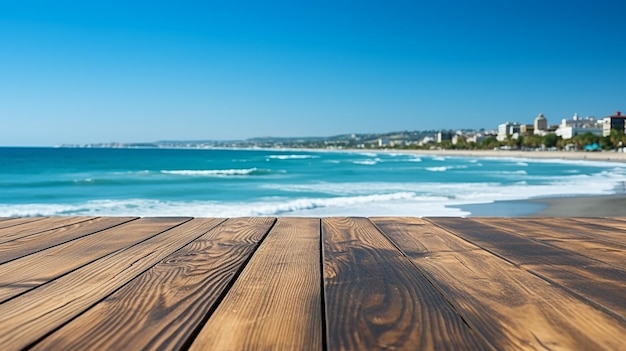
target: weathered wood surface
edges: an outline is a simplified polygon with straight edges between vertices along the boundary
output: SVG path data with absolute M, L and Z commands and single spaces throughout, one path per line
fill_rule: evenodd
M 139 350 L 158 347 L 175 349 L 183 346 L 198 327 L 236 274 L 274 222 L 270 219 L 243 220 L 233 218 L 220 227 L 210 228 L 220 223 L 215 221 L 206 222 L 200 232 L 210 229 L 207 233 L 175 252 L 73 321 L 37 345 L 35 349 L 46 350 L 55 349 L 64 350 L 72 347 L 117 350 L 126 349 Z
M 67 242 L 78 238 L 105 230 L 130 221 L 134 219 L 130 217 L 115 217 L 111 218 L 96 218 L 61 227 L 57 229 L 36 233 L 9 241 L 0 244 L 0 264 Z
M 322 350 L 322 310 L 320 254 L 319 249 L 320 242 L 319 219 L 299 219 L 281 218 L 259 248 L 191 346 L 191 350 Z
M 429 282 L 404 255 L 365 218 L 329 218 L 322 221 L 325 301 L 328 337 L 328 349 L 333 350 L 409 349 L 457 350 L 462 348 L 475 349 L 484 348 L 479 338 Z
M 527 237 L 542 243 L 566 250 L 575 252 L 588 258 L 611 264 L 626 270 L 626 239 L 624 235 L 614 229 L 607 231 L 606 227 L 597 225 L 586 219 L 584 225 L 580 225 L 576 221 L 563 218 L 552 218 L 548 219 L 542 218 L 523 218 L 513 221 L 503 218 L 477 218 L 476 221 L 515 233 L 523 233 Z M 609 241 L 601 234 L 608 234 L 616 238 Z M 621 235 L 623 241 L 616 240 Z
M 131 222 L 124 226 L 119 226 L 71 241 L 0 265 L 0 302 L 4 301 L 49 282 L 83 266 L 115 252 L 136 244 L 172 227 L 181 223 L 182 219 L 171 219 L 145 218 Z
M 8 217 L 10 218 L 3 218 L 0 222 L 0 229 L 8 227 L 12 227 L 25 223 L 32 222 L 44 219 L 46 217 L 34 217 L 16 218 L 12 218 Z
M 497 349 L 516 349 L 528 347 L 535 349 L 550 348 L 570 349 L 581 348 L 591 350 L 621 347 L 619 341 L 625 326 L 615 327 L 612 316 L 591 306 L 560 289 L 490 253 L 422 219 L 390 218 L 371 219 L 430 279 L 443 293 L 472 327 L 483 335 Z M 603 326 L 593 328 L 589 326 Z
M 522 233 L 513 233 L 469 219 L 462 221 L 452 218 L 432 218 L 432 222 L 449 230 L 471 242 L 552 283 L 560 285 L 571 293 L 575 294 L 600 307 L 626 321 L 626 271 L 608 264 L 582 256 L 576 251 L 569 251 L 539 242 L 527 237 Z M 598 284 L 589 284 L 590 280 Z
M 52 217 L 54 218 L 29 219 L 19 226 L 15 226 L 0 229 L 0 243 L 2 243 L 20 238 L 26 236 L 49 231 L 92 219 L 94 217 Z
M 515 349 L 623 350 L 626 342 L 626 219 L 490 218 L 237 218 L 232 219 L 51 217 L 0 219 L 0 344 L 3 350 L 116 350 L 121 349 L 204 350 L 234 350 Z

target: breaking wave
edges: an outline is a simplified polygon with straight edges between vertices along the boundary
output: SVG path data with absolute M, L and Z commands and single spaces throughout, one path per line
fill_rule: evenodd
M 266 156 L 270 159 L 286 160 L 299 159 L 311 159 L 318 158 L 321 156 L 313 155 L 305 155 L 293 154 L 291 155 L 272 155 Z
M 262 175 L 266 175 L 271 173 L 271 170 L 254 168 L 248 169 L 232 169 L 210 170 L 161 170 L 160 173 L 165 174 L 185 176 L 216 176 L 218 177 L 231 176 Z

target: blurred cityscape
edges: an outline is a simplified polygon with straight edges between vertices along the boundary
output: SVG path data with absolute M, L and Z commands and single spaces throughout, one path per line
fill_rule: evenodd
M 458 149 L 477 150 L 481 149 L 494 150 L 535 150 L 596 151 L 607 150 L 622 151 L 626 143 L 625 129 L 626 125 L 626 116 L 618 111 L 611 115 L 597 119 L 591 116 L 581 117 L 576 114 L 569 118 L 562 118 L 558 124 L 550 124 L 547 117 L 540 113 L 529 124 L 517 122 L 504 122 L 492 130 L 475 130 L 469 129 L 447 130 L 403 131 L 380 133 L 347 134 L 328 137 L 263 137 L 240 140 L 196 140 L 192 141 L 170 140 L 151 142 L 123 143 L 113 142 L 75 145 L 65 144 L 60 147 L 121 148 L 282 148 L 327 149 Z

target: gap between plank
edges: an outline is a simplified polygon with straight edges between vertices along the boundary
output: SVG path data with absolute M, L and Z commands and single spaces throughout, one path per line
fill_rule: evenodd
M 396 248 L 410 263 L 417 271 L 421 275 L 424 277 L 437 292 L 454 312 L 458 315 L 468 328 L 490 349 L 495 351 L 497 348 L 489 342 L 490 341 L 472 325 L 450 299 L 446 296 L 444 292 L 434 280 L 430 275 L 425 272 L 415 264 L 401 248 L 397 246 L 395 242 L 389 238 L 385 232 L 380 229 L 377 225 L 368 218 L 370 222 L 383 237 L 390 242 L 392 246 Z
M 209 320 L 212 315 L 222 302 L 245 268 L 254 256 L 258 249 L 275 226 L 278 220 L 275 216 L 271 225 L 256 245 L 251 253 L 242 264 L 225 287 L 206 314 L 191 333 L 186 341 L 181 346 L 179 350 L 188 350 Z

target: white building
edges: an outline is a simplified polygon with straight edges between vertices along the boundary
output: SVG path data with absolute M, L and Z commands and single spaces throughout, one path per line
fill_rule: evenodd
M 480 133 L 476 133 L 476 134 L 468 136 L 467 137 L 467 142 L 469 143 L 473 142 L 474 143 L 479 143 L 484 141 L 488 136 L 484 134 Z
M 559 127 L 555 132 L 556 136 L 560 136 L 564 139 L 570 139 L 578 135 L 582 135 L 587 133 L 591 133 L 598 136 L 603 136 L 603 129 L 601 128 L 589 127 L 591 128 L 579 127 L 575 127 L 569 126 L 567 127 Z
M 586 133 L 591 133 L 595 135 L 602 136 L 603 134 L 603 128 L 602 121 L 598 121 L 593 117 L 589 117 L 581 118 L 575 113 L 571 119 L 562 119 L 561 123 L 558 128 L 555 132 L 556 135 L 560 136 L 564 139 L 570 139 L 578 135 L 582 135 Z
M 500 124 L 498 127 L 498 132 L 497 137 L 496 137 L 498 141 L 506 141 L 508 136 L 512 136 L 515 139 L 517 139 L 519 135 L 520 131 L 520 124 L 516 122 L 512 123 L 513 122 L 505 122 L 507 123 Z

